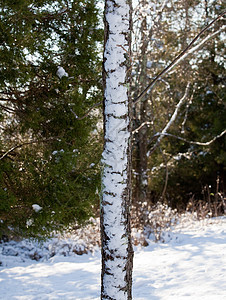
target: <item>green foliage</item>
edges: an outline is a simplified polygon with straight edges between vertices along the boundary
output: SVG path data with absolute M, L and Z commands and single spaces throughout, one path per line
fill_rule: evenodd
M 99 102 L 101 95 L 101 65 L 98 52 L 98 42 L 102 42 L 102 30 L 98 28 L 99 20 L 95 0 L 72 1 L 40 1 L 25 0 L 21 1 L 0 1 L 1 14 L 0 21 L 0 86 L 1 100 L 0 104 L 1 126 L 0 155 L 4 155 L 10 149 L 9 153 L 0 160 L 0 196 L 1 200 L 0 213 L 2 232 L 7 232 L 9 225 L 16 235 L 41 236 L 49 233 L 54 229 L 61 229 L 73 222 L 81 223 L 89 218 L 98 200 L 96 193 L 99 183 L 98 163 L 100 158 L 101 148 L 100 136 L 94 133 L 98 116 L 98 112 L 79 121 L 74 115 L 83 116 L 94 103 Z M 36 212 L 32 208 L 33 203 L 42 206 L 42 211 Z M 58 71 L 59 67 L 63 68 L 65 76 L 59 75 Z
M 168 168 L 168 181 L 166 197 L 173 207 L 185 207 L 189 199 L 194 195 L 196 199 L 202 199 L 203 190 L 206 185 L 210 186 L 215 193 L 218 176 L 220 179 L 220 191 L 224 191 L 225 186 L 226 158 L 226 139 L 225 135 L 208 145 L 204 146 L 195 145 L 169 137 L 161 144 L 165 152 Z M 183 138 L 190 141 L 208 142 L 225 130 L 226 126 L 225 109 L 224 76 L 223 78 L 224 70 L 222 65 L 214 60 L 204 59 L 200 65 L 196 76 L 193 75 L 194 85 L 194 92 L 192 104 L 190 105 Z M 163 164 L 159 170 L 152 173 L 152 189 L 160 195 L 163 188 L 166 169 Z M 184 116 L 182 115 L 178 118 L 177 122 L 170 132 L 176 136 L 182 136 L 178 132 L 178 128 L 183 121 Z M 161 153 L 154 155 L 157 166 L 162 158 Z

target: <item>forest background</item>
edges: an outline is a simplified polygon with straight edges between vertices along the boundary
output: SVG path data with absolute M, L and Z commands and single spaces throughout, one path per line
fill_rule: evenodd
M 13 1 L 5 0 L 0 2 L 0 198 L 0 236 L 20 236 L 39 237 L 47 235 L 56 230 L 62 230 L 72 224 L 76 226 L 99 214 L 99 201 L 101 170 L 101 154 L 103 149 L 102 110 L 102 61 L 103 39 L 102 11 L 100 7 L 100 1 L 92 0 L 71 1 L 23 0 Z M 194 45 L 191 53 L 160 79 L 141 101 L 134 104 L 133 113 L 133 158 L 132 162 L 133 178 L 133 226 L 142 226 L 147 222 L 145 210 L 150 210 L 157 202 L 161 202 L 179 210 L 196 209 L 200 206 L 205 207 L 211 215 L 224 213 L 226 156 L 225 151 L 225 135 L 221 135 L 226 126 L 225 110 L 224 19 L 220 18 Z M 189 1 L 147 1 L 141 0 L 134 3 L 133 18 L 132 90 L 132 97 L 134 101 L 154 77 L 167 66 L 192 40 L 200 30 L 226 9 L 222 1 L 193 0 Z M 198 45 L 205 39 L 205 43 Z

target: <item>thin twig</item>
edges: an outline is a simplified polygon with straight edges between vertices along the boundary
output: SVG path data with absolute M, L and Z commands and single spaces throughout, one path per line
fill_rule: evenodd
M 169 172 L 168 171 L 168 163 L 165 155 L 160 146 L 159 149 L 162 155 L 165 165 L 165 172 L 166 170 L 165 176 L 165 180 L 163 189 L 161 195 L 161 199 L 164 200 L 167 187 L 168 183 Z
M 187 56 L 191 54 L 197 50 L 210 39 L 217 35 L 218 34 L 225 30 L 226 26 L 224 24 L 220 29 L 214 32 L 210 35 L 209 35 L 205 38 L 198 44 L 186 52 L 180 59 L 176 61 L 174 65 L 165 73 L 166 75 L 169 71 L 170 73 L 168 74 L 172 74 L 175 70 L 174 69 L 171 73 L 170 71 L 171 69 L 181 62 L 181 60 L 184 60 Z
M 179 110 L 184 103 L 187 97 L 190 85 L 190 81 L 187 85 L 185 92 L 183 96 L 180 100 L 176 106 L 175 110 L 169 121 L 160 133 L 158 133 L 158 138 L 155 144 L 151 149 L 149 152 L 150 155 L 157 147 L 160 143 L 162 139 L 166 134 L 168 130 L 176 119 L 176 118 L 178 114 Z M 156 133 L 155 138 L 157 135 Z M 141 123 L 141 125 L 140 128 L 142 125 Z
M 185 131 L 184 127 L 185 129 L 186 120 L 187 122 L 189 108 L 192 103 L 193 98 L 194 94 L 194 89 L 193 92 L 192 96 L 191 96 L 189 101 L 188 102 L 186 106 L 184 119 L 181 126 L 181 133 L 184 133 Z
M 157 143 L 159 144 L 162 138 L 162 134 L 163 136 L 168 130 L 173 123 L 176 119 L 177 116 L 179 112 L 179 110 L 184 103 L 187 97 L 190 85 L 190 82 L 189 82 L 186 87 L 185 93 L 176 106 L 175 110 L 169 121 L 162 131 L 160 137 L 158 139 Z
M 200 142 L 190 141 L 184 138 L 168 133 L 163 133 L 165 134 L 160 133 L 156 133 L 155 136 L 155 137 L 160 136 L 167 136 L 175 138 L 183 141 L 190 144 L 204 146 L 208 146 L 224 135 L 226 132 L 226 130 L 223 131 L 218 135 L 214 137 L 214 138 L 207 142 Z M 153 152 L 154 149 L 153 148 L 151 149 L 149 154 Z
M 103 103 L 101 102 L 97 102 L 99 103 L 95 103 L 82 117 L 77 116 L 75 112 L 71 109 L 70 110 L 73 114 L 77 120 L 81 120 L 87 117 L 89 114 L 93 109 L 94 108 L 99 106 Z
M 5 106 L 1 104 L 0 103 L 0 107 L 4 110 L 10 113 L 14 112 L 13 113 L 15 112 L 15 110 L 9 107 Z
M 133 103 L 135 104 L 143 98 L 149 90 L 150 89 L 152 88 L 161 76 L 173 68 L 176 63 L 184 56 L 191 47 L 207 29 L 208 29 L 217 21 L 222 17 L 224 16 L 226 12 L 223 12 L 211 22 L 200 31 L 196 36 L 190 43 L 174 60 L 163 70 L 154 78 L 151 82 L 140 94 L 134 101 Z M 196 45 L 195 47 L 197 47 Z
M 0 160 L 4 159 L 5 157 L 16 149 L 23 147 L 23 146 L 32 144 L 37 143 L 41 143 L 48 142 L 48 141 L 56 139 L 57 138 L 48 138 L 50 139 L 40 140 L 34 140 L 29 142 L 25 142 L 15 146 L 10 149 L 3 154 L 0 158 Z
M 150 125 L 154 123 L 153 122 L 149 122 L 147 121 L 143 123 L 139 126 L 139 127 L 132 131 L 132 135 L 133 134 L 139 131 L 142 127 L 146 125 Z

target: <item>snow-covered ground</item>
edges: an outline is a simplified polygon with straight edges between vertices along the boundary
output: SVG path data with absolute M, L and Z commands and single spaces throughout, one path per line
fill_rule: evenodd
M 133 282 L 133 299 L 138 300 L 181 300 L 185 299 L 202 300 L 226 300 L 226 217 L 206 220 L 184 222 L 165 236 L 165 243 L 155 243 L 149 240 L 149 246 L 144 248 L 135 247 Z M 74 241 L 70 240 L 61 242 L 54 240 L 50 244 L 44 243 L 41 249 L 37 244 L 24 242 L 20 243 L 0 244 L 0 287 L 0 300 L 6 300 L 16 299 L 21 300 L 36 300 L 63 299 L 84 300 L 99 299 L 100 289 L 100 254 L 97 249 L 93 254 L 76 255 L 73 251 Z M 30 260 L 38 257 L 42 257 L 40 261 Z

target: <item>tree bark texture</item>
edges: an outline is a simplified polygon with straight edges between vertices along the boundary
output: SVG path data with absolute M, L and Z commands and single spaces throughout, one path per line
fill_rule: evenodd
M 130 78 L 131 30 L 131 0 L 105 0 L 105 41 L 103 71 L 104 91 L 104 149 L 102 157 L 102 163 L 103 167 L 102 174 L 101 219 L 101 228 L 102 250 L 101 299 L 119 300 L 132 299 L 132 278 L 133 252 L 131 240 L 130 215 L 131 193 L 131 104 L 129 92 Z
M 147 169 L 148 165 L 147 158 L 147 140 L 148 142 L 147 133 L 147 125 L 145 125 L 135 134 L 134 149 L 134 156 L 135 178 L 133 196 L 133 204 L 136 209 L 137 219 L 142 220 L 142 216 L 139 216 L 141 212 L 142 203 L 148 199 L 148 182 Z M 139 72 L 137 88 L 136 94 L 140 94 L 144 90 L 148 83 L 147 64 L 147 55 L 149 40 L 149 34 L 147 26 L 147 17 L 141 15 L 142 20 L 140 25 L 141 43 L 140 45 L 141 49 L 139 60 Z M 148 121 L 148 115 L 147 117 L 148 107 L 148 98 L 146 94 L 141 102 L 135 105 L 134 117 L 136 120 L 135 124 L 136 128 Z M 147 7 L 148 5 L 147 0 L 140 0 L 140 7 Z

